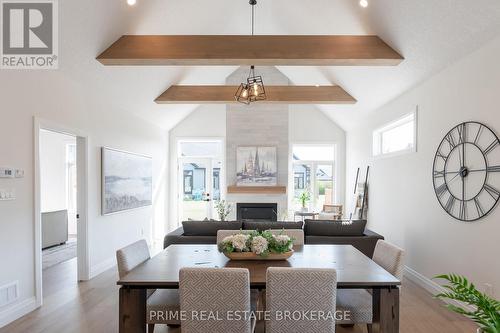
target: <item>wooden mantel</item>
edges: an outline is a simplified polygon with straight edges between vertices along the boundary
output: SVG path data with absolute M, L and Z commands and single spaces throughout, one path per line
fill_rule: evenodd
M 339 86 L 279 86 L 265 85 L 266 99 L 260 103 L 287 104 L 353 104 L 357 101 L 343 89 Z M 236 103 L 234 96 L 238 86 L 210 85 L 174 85 L 170 87 L 154 101 L 158 104 L 225 104 Z
M 286 194 L 286 186 L 228 186 L 227 189 L 227 193 L 236 194 Z
M 96 58 L 104 65 L 165 65 L 174 66 L 197 65 L 245 65 L 268 66 L 280 65 L 289 66 L 333 66 L 337 65 L 358 66 L 371 66 L 375 65 L 392 66 L 398 65 L 404 58 L 377 36 L 357 35 L 263 35 L 254 36 L 244 35 L 124 35 L 115 42 Z

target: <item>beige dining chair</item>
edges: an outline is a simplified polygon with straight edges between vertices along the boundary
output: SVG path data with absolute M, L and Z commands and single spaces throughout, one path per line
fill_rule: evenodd
M 174 315 L 175 313 L 179 314 L 180 306 L 178 290 L 166 289 L 159 289 L 155 290 L 147 289 L 146 316 L 146 322 L 148 325 L 148 332 L 153 333 L 155 324 L 180 325 L 180 321 Z M 120 278 L 122 278 L 139 265 L 150 259 L 150 254 L 148 246 L 145 240 L 140 240 L 136 242 L 116 251 L 117 264 Z M 160 312 L 162 316 L 157 315 Z
M 229 236 L 237 234 L 248 234 L 254 232 L 254 230 L 218 230 L 217 233 L 217 244 L 220 244 L 223 239 Z
M 271 229 L 270 232 L 275 235 L 283 234 L 293 238 L 293 245 L 295 246 L 299 246 L 304 245 L 304 231 L 301 229 Z
M 270 317 L 266 322 L 266 333 L 301 332 L 330 333 L 335 331 L 335 316 L 337 275 L 335 269 L 320 269 L 271 267 L 267 269 L 266 296 L 267 302 L 266 309 Z M 294 316 L 284 317 L 284 313 L 297 314 L 306 313 L 306 311 L 314 311 L 317 315 L 321 311 L 325 314 L 322 319 L 315 320 L 311 320 L 305 316 Z M 330 317 L 326 316 L 330 313 Z
M 350 319 L 340 323 L 344 324 L 367 324 L 368 333 L 372 332 L 373 313 L 372 310 L 372 296 L 369 290 L 362 289 L 342 289 L 337 291 L 337 309 L 341 311 L 350 311 Z M 404 250 L 383 240 L 379 240 L 376 245 L 372 259 L 379 265 L 394 276 L 401 281 L 403 277 L 404 257 Z
M 251 333 L 255 328 L 255 321 L 250 318 L 250 312 L 252 308 L 249 273 L 248 269 L 238 268 L 198 268 L 181 268 L 179 278 L 179 285 L 181 312 L 186 315 L 181 316 L 182 333 L 228 332 Z M 235 317 L 238 312 L 241 318 Z M 206 314 L 212 314 L 211 318 Z M 205 312 L 205 317 L 201 316 Z M 245 318 L 244 314 L 249 314 Z

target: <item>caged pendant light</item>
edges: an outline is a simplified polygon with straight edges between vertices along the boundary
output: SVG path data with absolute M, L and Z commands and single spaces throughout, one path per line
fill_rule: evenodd
M 235 95 L 235 99 L 239 102 L 247 105 L 253 102 L 264 100 L 266 99 L 265 87 L 261 76 L 255 76 L 255 67 L 252 65 L 246 82 L 242 82 L 238 88 Z M 249 3 L 252 7 L 252 21 L 252 37 L 254 34 L 254 9 L 257 2 L 256 0 L 250 0 Z

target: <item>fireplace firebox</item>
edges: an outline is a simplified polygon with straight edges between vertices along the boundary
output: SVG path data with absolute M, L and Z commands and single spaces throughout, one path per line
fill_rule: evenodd
M 243 221 L 277 221 L 277 203 L 237 203 L 237 219 Z

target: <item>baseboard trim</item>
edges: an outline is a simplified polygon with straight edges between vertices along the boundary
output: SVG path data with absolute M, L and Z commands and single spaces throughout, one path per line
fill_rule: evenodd
M 428 278 L 409 267 L 405 265 L 404 275 L 409 279 L 433 295 L 446 291 L 446 289 L 434 281 Z M 453 300 L 443 300 L 445 303 L 457 306 L 467 311 L 475 311 L 475 307 Z
M 29 313 L 35 310 L 38 306 L 35 297 L 32 297 L 25 300 L 15 304 L 11 306 L 0 312 L 0 328 L 1 328 L 20 318 Z
M 110 258 L 96 265 L 91 266 L 90 273 L 90 279 L 94 278 L 95 277 L 109 269 L 113 268 L 116 264 L 116 259 L 114 258 Z

